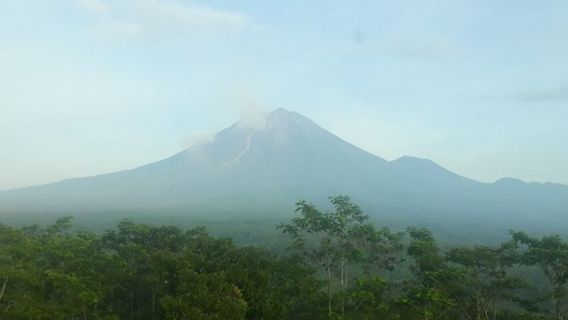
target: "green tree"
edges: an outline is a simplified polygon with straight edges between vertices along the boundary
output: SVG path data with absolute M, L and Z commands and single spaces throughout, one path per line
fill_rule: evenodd
M 239 288 L 229 282 L 224 273 L 199 273 L 189 267 L 180 271 L 179 278 L 179 284 L 174 295 L 165 297 L 161 301 L 163 307 L 165 311 L 165 318 L 175 320 L 220 320 L 231 319 L 240 320 L 245 319 L 247 307 L 247 303 L 243 298 Z
M 498 248 L 484 246 L 464 247 L 451 249 L 447 254 L 447 260 L 459 267 L 464 277 L 459 287 L 458 292 L 454 293 L 454 298 L 467 319 L 486 320 L 496 320 L 499 312 L 499 304 L 505 304 L 515 300 L 518 289 L 525 288 L 527 284 L 520 279 L 509 277 L 508 270 L 514 265 L 516 260 L 511 253 L 509 246 L 506 244 Z
M 372 268 L 376 270 L 392 268 L 396 261 L 395 257 L 399 246 L 398 239 L 386 229 L 377 230 L 373 225 L 367 223 L 369 218 L 357 205 L 352 203 L 349 197 L 343 196 L 329 198 L 334 210 L 329 212 L 322 212 L 313 205 L 305 201 L 300 201 L 295 205 L 298 216 L 292 219 L 291 223 L 278 226 L 281 230 L 292 238 L 291 249 L 300 254 L 306 262 L 320 270 L 326 285 L 328 319 L 332 319 L 334 313 L 343 318 L 345 311 L 345 290 L 351 285 L 350 281 L 353 276 L 349 271 L 361 267 L 368 272 Z M 340 300 L 334 303 L 334 295 Z
M 430 230 L 423 228 L 410 228 L 408 231 L 410 238 L 410 242 L 406 252 L 413 261 L 410 267 L 410 271 L 415 275 L 415 281 L 405 281 L 404 286 L 406 296 L 402 297 L 399 302 L 403 319 L 418 319 L 429 320 L 433 319 L 442 320 L 459 319 L 459 312 L 456 311 L 455 302 L 451 292 L 455 290 L 455 286 L 462 278 L 462 274 L 457 270 L 448 266 Z
M 358 279 L 356 279 L 353 286 L 347 290 L 347 301 L 348 305 L 345 319 L 362 319 L 366 320 L 377 319 L 393 319 L 396 314 L 396 311 L 391 309 L 391 305 L 389 299 L 389 283 L 383 279 L 378 277 L 365 277 Z
M 540 239 L 528 236 L 525 232 L 512 232 L 512 237 L 513 241 L 521 251 L 520 262 L 526 265 L 534 265 L 540 268 L 549 282 L 552 288 L 550 295 L 554 302 L 556 316 L 558 320 L 563 320 L 566 313 L 565 306 L 568 295 L 568 290 L 567 286 L 568 278 L 568 244 L 557 235 L 545 236 Z

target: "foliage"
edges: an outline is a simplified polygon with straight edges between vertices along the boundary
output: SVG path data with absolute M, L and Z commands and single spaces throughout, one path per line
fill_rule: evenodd
M 550 296 L 554 301 L 554 306 L 557 319 L 562 320 L 567 315 L 566 305 L 568 298 L 568 244 L 557 235 L 546 236 L 539 239 L 531 237 L 522 232 L 512 232 L 512 242 L 523 252 L 520 256 L 520 262 L 526 265 L 537 265 L 542 271 L 551 285 Z
M 367 215 L 346 196 L 331 197 L 331 211 L 322 211 L 304 200 L 297 203 L 297 216 L 278 228 L 290 238 L 288 253 L 279 254 L 257 246 L 236 246 L 231 239 L 211 237 L 204 228 L 183 229 L 173 226 L 145 225 L 123 220 L 114 228 L 101 233 L 73 231 L 71 217 L 65 217 L 46 227 L 32 226 L 17 228 L 0 225 L 0 320 L 86 319 L 109 320 L 287 319 L 478 320 L 533 320 L 564 319 L 568 294 L 568 245 L 558 236 L 533 237 L 521 232 L 513 232 L 510 240 L 497 247 L 471 246 L 442 249 L 429 229 L 409 228 L 406 232 L 398 233 L 370 224 Z M 524 276 L 518 272 L 526 267 L 541 271 L 542 277 L 533 273 Z M 542 295 L 535 285 L 549 291 Z M 548 279 L 548 285 L 544 286 L 539 279 Z
M 328 304 L 328 318 L 332 318 L 336 314 L 343 318 L 345 314 L 345 291 L 351 284 L 356 274 L 348 271 L 358 270 L 354 266 L 361 267 L 365 274 L 369 274 L 371 270 L 392 269 L 396 263 L 396 254 L 400 249 L 399 238 L 394 235 L 387 229 L 378 229 L 367 222 L 368 216 L 346 196 L 337 196 L 330 199 L 334 210 L 330 212 L 323 212 L 305 201 L 301 201 L 296 204 L 296 211 L 300 215 L 293 219 L 290 224 L 283 224 L 278 227 L 292 238 L 292 249 L 302 257 L 306 263 L 318 269 L 325 279 Z

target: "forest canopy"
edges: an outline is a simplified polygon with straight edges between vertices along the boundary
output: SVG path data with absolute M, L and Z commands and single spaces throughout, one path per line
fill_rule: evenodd
M 401 233 L 371 224 L 367 215 L 346 196 L 331 197 L 331 210 L 324 211 L 306 201 L 296 203 L 296 217 L 277 228 L 288 238 L 286 253 L 273 252 L 261 246 L 237 246 L 231 239 L 211 237 L 204 228 L 181 229 L 177 227 L 137 224 L 126 219 L 112 229 L 98 233 L 73 230 L 71 217 L 64 217 L 45 227 L 35 225 L 17 228 L 0 224 L 0 320 L 42 319 L 170 319 L 174 320 L 227 319 L 370 319 L 438 320 L 473 319 L 479 320 L 530 319 L 563 319 L 566 315 L 568 271 L 568 245 L 560 236 L 553 235 L 536 238 L 522 232 L 512 232 L 508 240 L 497 246 L 475 245 L 447 248 L 439 246 L 430 229 L 411 227 Z

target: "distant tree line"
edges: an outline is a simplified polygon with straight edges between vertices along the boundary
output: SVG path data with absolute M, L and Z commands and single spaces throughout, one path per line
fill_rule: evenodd
M 202 227 L 185 231 L 173 226 L 152 226 L 123 221 L 115 228 L 100 234 L 71 230 L 71 217 L 65 217 L 46 227 L 33 226 L 16 228 L 0 225 L 0 320 L 87 319 L 107 320 L 122 319 L 132 320 L 321 319 L 478 320 L 564 319 L 567 313 L 568 287 L 568 244 L 556 235 L 535 238 L 521 232 L 512 232 L 509 240 L 498 246 L 468 246 L 441 250 L 429 229 L 410 228 L 404 232 L 395 232 L 369 224 L 367 215 L 346 196 L 331 197 L 332 211 L 323 211 L 303 200 L 296 204 L 297 215 L 290 222 L 279 226 L 279 230 L 291 238 L 287 254 L 278 255 L 258 246 L 237 247 L 230 239 L 212 238 Z M 519 276 L 519 270 L 528 270 L 531 279 Z

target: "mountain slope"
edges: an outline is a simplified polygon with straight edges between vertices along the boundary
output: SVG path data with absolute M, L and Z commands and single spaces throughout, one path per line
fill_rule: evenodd
M 265 116 L 262 123 L 253 127 L 238 123 L 218 133 L 213 142 L 192 147 L 166 159 L 133 169 L 99 176 L 67 180 L 47 185 L 0 192 L 0 212 L 91 212 L 103 210 L 115 210 L 182 207 L 193 208 L 206 208 L 224 211 L 240 212 L 288 209 L 296 200 L 303 198 L 322 203 L 328 195 L 348 194 L 370 211 L 389 221 L 400 219 L 415 223 L 425 223 L 442 220 L 458 223 L 470 223 L 488 219 L 496 223 L 517 222 L 522 219 L 545 221 L 566 221 L 565 214 L 568 207 L 568 186 L 552 184 L 529 184 L 508 178 L 491 184 L 477 182 L 455 174 L 426 159 L 404 157 L 390 162 L 362 150 L 338 138 L 302 115 L 279 108 Z

